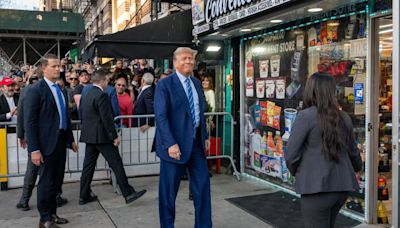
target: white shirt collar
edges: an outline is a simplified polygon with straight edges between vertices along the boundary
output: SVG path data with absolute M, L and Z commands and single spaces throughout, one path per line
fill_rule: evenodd
M 146 85 L 142 87 L 141 92 L 142 92 L 146 89 L 152 86 L 150 85 Z
M 54 83 L 45 77 L 44 78 L 44 79 L 50 88 L 52 88 L 53 85 L 57 83 Z
M 93 84 L 93 86 L 97 87 L 103 91 L 104 92 L 103 88 L 100 86 L 96 84 Z

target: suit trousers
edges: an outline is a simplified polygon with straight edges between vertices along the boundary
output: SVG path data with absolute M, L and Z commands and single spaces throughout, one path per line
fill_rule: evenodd
M 32 154 L 28 153 L 28 158 L 26 171 L 24 177 L 24 183 L 22 189 L 22 194 L 19 203 L 24 204 L 28 204 L 32 194 L 33 189 L 35 186 L 38 174 L 39 174 L 39 167 L 33 164 L 31 160 L 31 155 Z M 57 193 L 57 197 L 62 195 L 62 185 L 60 185 L 58 190 Z M 64 178 L 64 174 L 62 178 L 63 180 Z
M 29 152 L 28 154 L 27 168 L 26 170 L 24 178 L 23 191 L 19 202 L 22 204 L 29 203 L 30 198 L 32 194 L 32 192 L 36 182 L 39 170 L 39 167 L 33 164 L 31 160 L 31 155 Z
M 336 218 L 340 210 L 344 204 L 350 192 L 325 192 L 323 193 L 309 194 L 305 194 L 301 195 L 301 209 L 303 217 L 305 228 L 333 228 L 335 224 Z
M 58 140 L 55 147 L 54 151 L 49 155 L 42 155 L 45 162 L 41 164 L 39 170 L 39 181 L 37 191 L 38 204 L 38 208 L 42 222 L 48 221 L 52 219 L 52 215 L 56 213 L 57 206 L 56 199 L 58 193 L 61 188 L 63 181 L 65 168 L 66 158 L 66 141 L 67 135 L 65 131 L 61 130 L 58 133 Z
M 123 196 L 126 197 L 130 195 L 135 192 L 134 188 L 128 183 L 128 179 L 124 170 L 123 163 L 118 151 L 118 147 L 115 147 L 112 143 L 104 144 L 91 144 L 87 143 L 86 148 L 82 174 L 80 184 L 80 199 L 88 199 L 92 191 L 91 190 L 90 185 L 92 181 L 98 157 L 100 153 L 102 154 L 115 174 L 117 181 Z
M 175 219 L 175 203 L 180 184 L 181 178 L 187 167 L 190 181 L 190 189 L 192 189 L 195 212 L 195 228 L 208 228 L 212 227 L 211 209 L 211 205 L 210 182 L 206 159 L 203 147 L 200 138 L 194 139 L 193 148 L 191 156 L 186 164 L 181 164 L 173 163 L 161 160 L 160 169 L 159 194 L 159 208 L 160 224 L 162 228 L 173 228 Z

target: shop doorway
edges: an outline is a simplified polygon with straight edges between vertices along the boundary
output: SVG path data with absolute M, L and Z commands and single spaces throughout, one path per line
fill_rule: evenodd
M 393 196 L 392 187 L 392 130 L 393 123 L 392 114 L 392 93 L 393 89 L 392 66 L 392 54 L 393 30 L 392 15 L 372 19 L 372 47 L 373 51 L 371 60 L 371 111 L 372 129 L 370 151 L 372 168 L 370 174 L 371 179 L 369 183 L 373 186 L 370 190 L 371 195 L 370 200 L 371 205 L 370 210 L 370 218 L 373 223 L 387 224 L 392 222 L 392 200 Z

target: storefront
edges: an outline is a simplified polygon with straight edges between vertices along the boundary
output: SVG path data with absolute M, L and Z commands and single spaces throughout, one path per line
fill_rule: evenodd
M 388 222 L 398 224 L 398 161 L 396 145 L 398 140 L 392 140 L 392 134 L 396 135 L 398 120 L 393 121 L 392 109 L 398 106 L 392 102 L 393 92 L 398 91 L 398 79 L 392 77 L 393 22 L 392 15 L 392 2 L 387 0 L 373 1 L 351 1 L 347 0 L 321 1 L 280 0 L 280 1 L 256 0 L 238 1 L 206 0 L 205 2 L 193 0 L 192 7 L 193 22 L 195 26 L 193 33 L 200 42 L 223 41 L 225 52 L 234 55 L 226 59 L 226 66 L 232 66 L 234 103 L 240 103 L 238 110 L 232 109 L 240 112 L 240 147 L 241 171 L 245 176 L 257 178 L 293 194 L 293 184 L 295 180 L 288 172 L 283 156 L 286 142 L 290 136 L 291 126 L 297 114 L 302 108 L 302 95 L 307 78 L 315 72 L 329 73 L 335 79 L 337 86 L 337 95 L 341 108 L 351 116 L 358 146 L 364 162 L 363 171 L 356 176 L 361 188 L 350 196 L 343 209 L 344 213 L 369 223 Z

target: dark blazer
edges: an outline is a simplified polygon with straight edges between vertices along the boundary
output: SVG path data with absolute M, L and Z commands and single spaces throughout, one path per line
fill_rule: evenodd
M 133 115 L 139 115 L 154 114 L 154 96 L 155 88 L 156 87 L 153 86 L 146 88 L 140 95 L 136 101 L 135 104 L 134 108 Z M 142 126 L 147 124 L 151 126 L 154 126 L 154 118 L 148 118 L 148 123 L 146 120 L 147 118 L 141 118 L 140 120 L 140 124 L 138 124 L 138 119 L 134 119 L 133 127 Z
M 358 184 L 356 180 L 355 173 L 361 170 L 362 166 L 361 157 L 356 144 L 354 136 L 352 122 L 349 116 L 345 113 L 341 111 L 341 132 L 340 137 L 347 146 L 347 148 L 343 148 L 339 153 L 339 162 L 334 161 L 321 151 L 321 136 L 316 107 L 310 107 L 298 113 L 288 143 L 287 150 L 285 153 L 286 164 L 291 173 L 296 177 L 296 192 L 299 194 L 310 194 L 324 192 L 353 191 L 358 188 Z
M 48 156 L 52 154 L 55 148 L 58 138 L 59 125 L 60 121 L 59 115 L 55 100 L 51 91 L 48 85 L 44 79 L 42 79 L 38 82 L 30 87 L 25 88 L 25 93 L 29 94 L 29 96 L 24 96 L 23 104 L 24 108 L 23 118 L 25 133 L 25 139 L 27 140 L 28 148 L 28 152 L 30 153 L 37 150 L 40 150 L 42 154 Z M 74 140 L 72 132 L 70 117 L 68 110 L 67 113 L 67 144 L 68 148 L 72 148 L 72 144 Z M 64 93 L 65 104 L 68 104 L 68 95 Z
M 23 139 L 25 138 L 24 121 L 24 104 L 23 106 L 24 98 L 26 92 L 31 85 L 29 85 L 26 87 L 21 91 L 18 103 L 18 107 L 17 124 L 17 137 Z
M 81 114 L 81 122 L 82 124 L 80 141 L 86 143 L 94 144 L 113 143 L 113 140 L 117 138 L 117 133 L 114 126 L 113 113 L 111 102 L 107 94 L 100 89 L 96 86 L 91 87 L 93 88 L 89 88 L 87 92 L 82 95 L 80 103 L 79 110 Z
M 6 114 L 10 112 L 9 106 L 4 94 L 3 93 L 0 97 L 0 122 L 2 122 L 11 121 L 6 118 Z M 16 95 L 14 95 L 14 102 L 17 107 L 18 103 L 19 97 Z M 19 114 L 19 110 L 18 108 L 18 112 Z
M 186 163 L 190 157 L 193 146 L 192 136 L 194 135 L 194 129 L 191 116 L 189 104 L 185 91 L 176 73 L 175 73 L 159 81 L 156 87 L 154 102 L 155 100 L 154 108 L 156 119 L 156 151 L 158 156 L 165 161 L 182 164 Z M 204 145 L 207 135 L 204 113 L 205 107 L 200 107 L 200 121 L 199 130 L 201 130 L 201 139 L 204 149 Z M 174 144 L 178 144 L 181 152 L 181 159 L 177 160 L 170 158 L 168 154 L 168 148 Z M 204 94 L 199 80 L 193 77 L 191 77 L 197 91 L 200 105 L 205 104 L 204 99 Z

